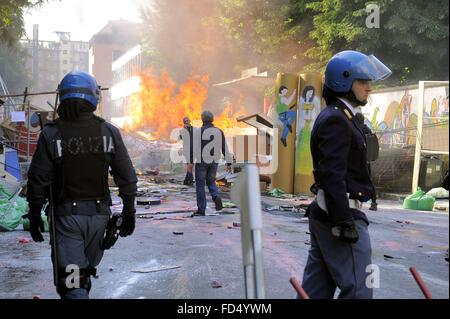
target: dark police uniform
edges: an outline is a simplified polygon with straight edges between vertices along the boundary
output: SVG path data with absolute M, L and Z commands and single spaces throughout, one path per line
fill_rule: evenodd
M 333 298 L 337 287 L 341 290 L 338 298 L 372 298 L 372 289 L 366 286 L 367 266 L 371 264 L 371 245 L 367 228 L 369 224 L 367 217 L 360 209 L 360 204 L 372 198 L 374 191 L 367 166 L 366 143 L 365 135 L 354 117 L 352 112 L 343 101 L 336 98 L 321 112 L 316 120 L 312 131 L 311 144 L 311 149 L 313 160 L 315 183 L 312 187 L 312 192 L 324 194 L 323 202 L 321 206 L 318 198 L 309 206 L 307 214 L 310 220 L 311 246 L 308 259 L 303 278 L 303 287 L 311 298 Z M 359 239 L 356 243 L 352 244 L 332 235 L 331 229 L 333 226 L 354 219 L 359 235 Z
M 28 174 L 27 197 L 30 207 L 41 207 L 48 196 L 48 187 L 53 179 L 53 195 L 56 226 L 56 234 L 58 258 L 60 273 L 63 273 L 68 265 L 75 265 L 79 267 L 82 273 L 89 275 L 95 274 L 95 268 L 100 262 L 104 252 L 101 247 L 107 223 L 109 219 L 111 202 L 108 184 L 108 172 L 110 167 L 115 182 L 119 189 L 119 196 L 123 199 L 124 206 L 133 207 L 137 189 L 136 187 L 137 179 L 134 169 L 118 129 L 90 113 L 82 113 L 78 119 L 70 122 L 61 120 L 46 125 L 40 135 L 37 147 Z M 77 289 L 66 291 L 63 284 L 57 292 L 65 298 L 87 298 L 90 287 L 90 281 L 87 289 Z

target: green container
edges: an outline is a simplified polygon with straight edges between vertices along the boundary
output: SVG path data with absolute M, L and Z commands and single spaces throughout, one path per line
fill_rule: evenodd
M 424 192 L 418 187 L 417 191 L 406 198 L 405 199 L 403 203 L 403 208 L 408 209 L 416 210 L 431 211 L 433 210 L 435 202 L 435 198 L 432 196 L 428 195 Z

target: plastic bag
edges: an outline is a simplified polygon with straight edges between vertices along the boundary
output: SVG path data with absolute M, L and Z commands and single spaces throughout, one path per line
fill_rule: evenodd
M 407 209 L 418 210 L 432 211 L 434 206 L 435 201 L 434 197 L 426 194 L 418 187 L 417 191 L 414 193 L 405 198 L 404 202 L 403 203 L 403 208 Z

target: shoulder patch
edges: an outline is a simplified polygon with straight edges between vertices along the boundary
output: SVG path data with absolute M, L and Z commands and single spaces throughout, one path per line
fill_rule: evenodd
M 345 115 L 346 115 L 349 120 L 352 120 L 353 118 L 353 117 L 350 112 L 346 109 L 343 110 L 343 111 Z

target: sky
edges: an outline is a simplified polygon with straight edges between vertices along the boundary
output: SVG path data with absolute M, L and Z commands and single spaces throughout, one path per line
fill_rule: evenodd
M 56 35 L 55 31 L 71 32 L 71 39 L 79 41 L 87 41 L 105 26 L 109 20 L 116 20 L 121 18 L 132 21 L 140 22 L 139 7 L 148 5 L 153 0 L 56 0 L 52 0 L 34 10 L 30 10 L 24 15 L 25 27 L 27 35 L 31 40 L 32 36 L 33 24 L 39 24 L 39 40 L 55 40 Z

